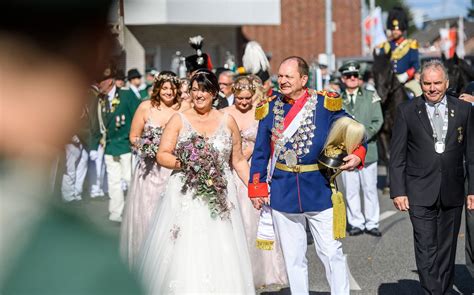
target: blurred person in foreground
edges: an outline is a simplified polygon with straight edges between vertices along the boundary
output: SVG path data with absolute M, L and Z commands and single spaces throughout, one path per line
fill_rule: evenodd
M 20 0 L 3 3 L 0 21 L 0 76 L 3 80 L 1 102 L 2 107 L 0 136 L 5 139 L 0 147 L 0 186 L 2 190 L 0 212 L 0 230 L 2 234 L 0 245 L 0 294 L 140 294 L 139 287 L 121 263 L 117 252 L 116 241 L 106 236 L 84 220 L 60 205 L 59 198 L 53 199 L 48 192 L 48 173 L 51 161 L 74 132 L 83 105 L 88 96 L 88 86 L 101 70 L 112 44 L 106 21 L 111 1 L 107 0 L 93 1 L 86 0 L 65 2 Z
M 455 256 L 463 206 L 467 201 L 467 210 L 474 210 L 474 115 L 471 104 L 445 94 L 449 84 L 447 69 L 440 61 L 433 60 L 424 64 L 421 73 L 421 81 L 423 95 L 398 106 L 391 143 L 390 182 L 390 194 L 396 208 L 401 211 L 408 211 L 413 228 L 415 257 L 421 285 L 425 294 L 444 294 L 449 293 L 454 281 Z M 465 178 L 464 161 L 466 161 L 468 173 L 468 194 L 466 199 L 464 186 Z

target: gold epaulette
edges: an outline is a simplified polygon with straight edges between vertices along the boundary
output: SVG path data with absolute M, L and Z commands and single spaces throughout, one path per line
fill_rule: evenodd
M 260 121 L 261 120 L 262 120 L 268 115 L 269 111 L 269 104 L 274 98 L 274 96 L 270 97 L 268 97 L 264 99 L 261 100 L 257 105 L 255 109 L 255 119 Z
M 383 48 L 385 53 L 385 54 L 389 54 L 388 53 L 391 49 L 390 42 L 388 41 L 386 41 L 378 45 L 378 48 Z
M 342 98 L 337 92 L 319 91 L 317 93 L 322 96 L 324 96 L 324 108 L 325 108 L 330 111 L 338 111 L 342 109 Z
M 418 44 L 417 40 L 413 39 L 409 39 L 410 43 L 410 48 L 413 49 L 417 49 L 419 48 L 419 44 Z

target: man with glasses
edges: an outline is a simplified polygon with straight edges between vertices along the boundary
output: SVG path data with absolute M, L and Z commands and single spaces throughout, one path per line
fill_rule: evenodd
M 360 64 L 355 61 L 348 61 L 338 70 L 342 75 L 341 79 L 344 85 L 345 89 L 342 93 L 343 102 L 345 110 L 357 120 L 364 125 L 366 129 L 368 148 L 363 169 L 351 171 L 343 171 L 342 178 L 346 189 L 347 209 L 348 224 L 350 224 L 349 235 L 353 236 L 362 234 L 364 231 L 368 234 L 379 237 L 382 235 L 378 228 L 379 226 L 379 203 L 377 189 L 377 162 L 378 158 L 377 149 L 376 136 L 383 123 L 383 118 L 380 100 L 379 96 L 373 91 L 360 87 L 359 74 Z M 361 209 L 361 198 L 360 193 L 361 187 L 363 192 L 364 208 L 364 215 Z
M 227 70 L 220 73 L 218 78 L 218 82 L 222 96 L 225 98 L 228 107 L 234 104 L 234 95 L 232 91 L 234 73 L 231 71 Z

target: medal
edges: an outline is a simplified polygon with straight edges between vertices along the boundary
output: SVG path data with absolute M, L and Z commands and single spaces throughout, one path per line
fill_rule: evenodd
M 435 150 L 438 154 L 442 154 L 444 152 L 445 148 L 445 144 L 441 141 L 437 141 L 435 144 Z
M 297 164 L 297 156 L 294 150 L 287 150 L 284 155 L 285 162 L 288 167 L 292 168 L 296 166 Z

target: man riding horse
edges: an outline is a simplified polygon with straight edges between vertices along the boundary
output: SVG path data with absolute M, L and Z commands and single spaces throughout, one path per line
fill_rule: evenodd
M 387 21 L 387 29 L 391 32 L 389 41 L 384 42 L 381 46 L 385 51 L 386 53 L 391 52 L 391 61 L 393 70 L 396 74 L 399 81 L 414 94 L 415 97 L 421 95 L 421 88 L 418 82 L 414 78 L 415 74 L 420 68 L 418 46 L 418 42 L 413 39 L 407 39 L 403 36 L 408 28 L 408 19 L 403 9 L 399 7 L 394 7 L 389 13 Z

